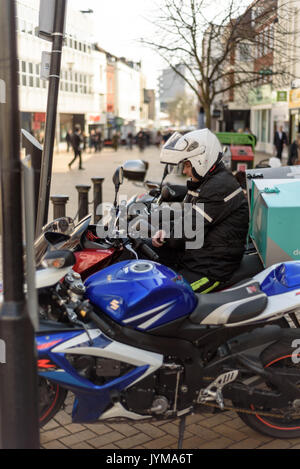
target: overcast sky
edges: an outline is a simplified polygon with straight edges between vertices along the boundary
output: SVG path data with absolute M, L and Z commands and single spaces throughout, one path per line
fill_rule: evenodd
M 148 48 L 138 43 L 139 39 L 155 37 L 156 27 L 150 22 L 157 16 L 158 10 L 157 4 L 161 5 L 163 0 L 70 0 L 68 2 L 80 10 L 93 8 L 97 26 L 96 39 L 100 46 L 114 54 L 120 57 L 124 56 L 129 59 L 136 61 L 142 60 L 143 68 L 148 81 L 147 88 L 155 88 L 157 84 L 157 79 L 161 70 L 167 66 L 166 62 L 157 54 Z M 218 14 L 222 15 L 222 12 L 226 9 L 226 5 L 230 0 L 204 0 L 206 7 L 204 10 L 207 17 L 212 19 Z M 244 12 L 244 8 L 251 3 L 251 0 L 233 0 Z
M 154 31 L 154 27 L 146 18 L 152 18 L 155 13 L 154 0 L 84 0 L 68 0 L 79 9 L 86 9 L 90 8 L 94 10 L 97 27 L 96 39 L 103 48 L 118 56 L 124 56 L 135 61 L 142 61 L 144 71 L 148 81 L 147 86 L 155 89 L 159 72 L 166 65 L 158 55 L 147 48 L 140 46 L 138 40 L 143 37 L 148 37 L 152 35 Z

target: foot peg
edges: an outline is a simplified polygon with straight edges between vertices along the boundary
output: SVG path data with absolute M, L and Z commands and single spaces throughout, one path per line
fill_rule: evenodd
M 197 404 L 203 404 L 209 402 L 215 401 L 219 406 L 222 411 L 224 410 L 224 401 L 223 397 L 222 390 L 227 384 L 229 384 L 237 379 L 239 372 L 236 370 L 221 375 L 212 383 L 205 389 L 201 390 L 198 397 Z

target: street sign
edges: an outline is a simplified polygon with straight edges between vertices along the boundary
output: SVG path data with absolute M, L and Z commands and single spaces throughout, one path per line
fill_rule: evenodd
M 52 42 L 53 38 L 55 17 L 56 0 L 40 0 L 39 23 L 38 31 L 39 37 L 45 40 Z M 63 34 L 65 31 L 65 24 L 64 26 Z
M 51 53 L 49 52 L 43 51 L 45 52 L 42 52 L 41 72 L 41 74 L 40 78 L 47 81 L 49 80 L 51 63 Z

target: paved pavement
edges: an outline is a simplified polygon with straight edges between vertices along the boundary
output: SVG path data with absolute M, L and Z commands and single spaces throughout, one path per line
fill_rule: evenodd
M 107 449 L 111 450 L 126 449 L 177 449 L 179 421 L 165 422 L 133 423 L 125 422 L 84 425 L 72 424 L 71 414 L 72 410 L 73 396 L 69 395 L 65 409 L 58 414 L 41 432 L 41 446 L 46 449 Z M 160 180 L 162 173 L 162 168 L 159 163 L 159 154 L 156 148 L 146 150 L 141 156 L 135 149 L 132 153 L 126 150 L 121 150 L 116 153 L 112 150 L 106 149 L 100 154 L 89 154 L 84 156 L 84 166 L 87 170 L 81 172 L 76 169 L 69 171 L 67 165 L 72 156 L 64 153 L 55 156 L 54 163 L 54 173 L 51 194 L 67 194 L 70 198 L 67 214 L 73 217 L 77 211 L 77 201 L 76 184 L 90 184 L 91 177 L 104 177 L 104 200 L 109 202 L 113 200 L 113 187 L 111 179 L 115 168 L 126 160 L 142 158 L 150 162 L 150 168 L 147 179 Z M 278 440 L 262 436 L 245 426 L 235 413 L 229 412 L 215 415 L 211 414 L 195 415 L 188 417 L 184 445 L 184 449 L 221 449 L 225 448 L 236 449 L 300 449 L 300 439 L 294 440 Z M 144 190 L 126 182 L 122 188 L 122 194 L 132 195 L 137 192 Z M 257 155 L 257 161 L 264 159 L 265 155 Z M 173 180 L 180 182 L 180 178 L 172 176 Z

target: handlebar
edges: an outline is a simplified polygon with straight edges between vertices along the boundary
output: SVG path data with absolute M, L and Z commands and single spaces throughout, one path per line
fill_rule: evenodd
M 132 239 L 131 237 L 131 241 L 134 245 L 134 248 L 138 250 L 143 254 L 149 259 L 155 262 L 159 262 L 159 255 L 147 244 L 142 240 L 140 239 Z
M 140 251 L 144 254 L 151 260 L 155 262 L 159 262 L 159 258 L 160 259 L 158 255 L 151 247 L 144 243 L 143 242 L 140 248 Z
M 184 199 L 187 193 L 187 188 L 186 186 L 174 185 L 165 185 L 162 189 L 161 196 L 161 200 L 164 202 L 183 202 Z

